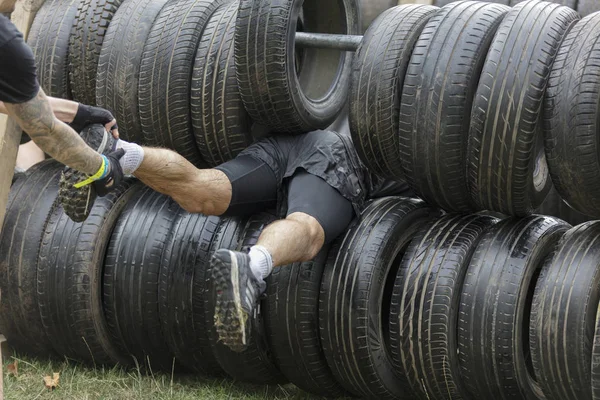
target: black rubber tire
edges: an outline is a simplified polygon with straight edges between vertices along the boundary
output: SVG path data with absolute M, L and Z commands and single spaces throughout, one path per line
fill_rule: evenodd
M 314 260 L 303 263 L 296 263 L 275 269 L 267 280 L 267 296 L 264 302 L 265 320 L 269 344 L 278 367 L 289 381 L 304 391 L 320 396 L 335 398 L 343 397 L 346 393 L 333 377 L 322 350 L 319 329 L 319 292 L 328 251 L 324 248 Z
M 472 257 L 463 286 L 459 310 L 458 333 L 459 356 L 462 380 L 473 398 L 494 400 L 511 398 L 534 399 L 544 399 L 543 394 L 534 374 L 529 357 L 529 343 L 528 338 L 531 301 L 539 272 L 544 260 L 570 226 L 561 220 L 540 216 L 531 216 L 521 219 L 509 218 L 495 225 L 483 235 Z
M 563 198 L 573 207 L 579 211 L 600 218 L 600 161 L 597 155 L 600 150 L 600 142 L 597 137 L 597 132 L 600 127 L 600 72 L 597 67 L 600 56 L 600 14 L 594 14 L 583 19 L 569 32 L 560 49 L 551 73 L 546 97 L 544 113 L 545 117 L 545 140 L 547 160 L 554 185 Z
M 530 330 L 530 345 L 535 373 L 547 400 L 577 400 L 592 398 L 591 377 L 592 353 L 598 306 L 600 299 L 600 241 L 600 221 L 584 223 L 568 231 L 557 245 L 552 253 L 546 260 L 538 281 L 533 299 Z
M 459 307 L 463 283 L 472 254 L 483 233 L 499 220 L 491 217 L 475 215 L 468 216 L 452 214 L 424 226 L 414 237 L 403 258 L 395 281 L 390 310 L 390 352 L 396 369 L 404 372 L 412 391 L 419 399 L 445 399 L 450 400 L 469 398 L 460 376 L 458 349 L 458 329 Z
M 112 18 L 123 0 L 81 0 L 74 23 L 69 45 L 69 76 L 72 96 L 75 101 L 92 106 L 96 105 L 96 85 L 98 64 L 104 38 Z
M 135 365 L 146 367 L 150 371 L 162 370 L 171 372 L 174 357 L 169 348 L 162 330 L 159 312 L 159 288 L 160 268 L 167 241 L 181 208 L 170 198 L 146 187 L 132 197 L 117 221 L 106 252 L 103 276 L 103 303 L 107 325 L 113 342 L 123 356 L 133 359 Z
M 139 101 L 140 117 L 145 140 L 149 145 L 166 147 L 174 150 L 197 166 L 202 166 L 203 162 L 195 141 L 192 126 L 190 104 L 190 93 L 195 54 L 205 27 L 210 17 L 219 6 L 225 3 L 225 0 L 169 0 L 160 12 L 153 25 L 144 47 L 140 69 L 139 88 Z
M 216 233 L 221 218 L 183 212 L 177 218 L 171 229 L 171 233 L 166 242 L 161 263 L 159 289 L 160 317 L 163 333 L 172 352 L 182 365 L 197 372 L 214 375 L 222 375 L 222 370 L 216 360 L 209 339 L 210 325 L 206 325 L 204 298 L 207 290 L 205 285 L 208 265 L 212 254 L 209 250 L 216 239 Z
M 99 58 L 96 87 L 96 101 L 98 106 L 110 110 L 118 122 L 120 137 L 125 140 L 145 145 L 139 114 L 138 93 L 139 85 L 140 67 L 144 45 L 148 37 L 154 21 L 167 0 L 125 0 L 121 5 L 113 17 L 106 33 Z
M 10 345 L 18 352 L 37 354 L 45 356 L 52 354 L 51 338 L 47 337 L 40 315 L 36 285 L 37 279 L 37 265 L 39 257 L 40 246 L 49 215 L 57 207 L 58 181 L 63 165 L 51 160 L 40 163 L 30 168 L 24 177 L 18 179 L 10 190 L 7 208 L 0 234 L 0 292 L 2 296 L 0 303 L 0 331 L 7 339 Z
M 324 33 L 358 34 L 360 28 L 357 0 L 342 0 L 329 3 L 325 8 L 320 0 L 241 0 L 236 23 L 235 46 L 235 59 L 238 82 L 243 102 L 252 119 L 280 133 L 300 133 L 325 128 L 333 122 L 346 103 L 351 70 L 352 53 L 320 49 L 302 49 L 300 62 L 296 63 L 295 38 L 296 28 L 300 18 L 304 31 Z
M 537 208 L 535 213 L 538 214 L 552 216 L 559 218 L 574 226 L 593 220 L 594 218 L 581 213 L 570 207 L 568 203 L 566 203 L 558 193 L 554 187 L 553 187 L 543 203 Z
M 465 1 L 453 3 L 442 8 L 428 22 L 421 34 L 412 54 L 404 81 L 399 116 L 399 131 L 400 159 L 405 179 L 418 196 L 430 204 L 449 211 L 466 212 L 475 210 L 470 198 L 467 174 L 467 147 L 471 110 L 480 75 L 496 31 L 509 9 L 505 6 L 482 2 Z
M 204 31 L 196 54 L 191 85 L 191 112 L 195 138 L 202 158 L 210 166 L 215 166 L 230 160 L 252 143 L 251 120 L 242 102 L 237 83 L 234 56 L 235 24 L 239 2 L 232 2 L 220 7 L 211 17 Z
M 46 95 L 66 99 L 72 98 L 69 80 L 69 43 L 73 24 L 80 0 L 47 0 L 37 12 L 29 33 L 27 41 L 33 52 L 36 61 L 37 77 L 40 84 Z
M 248 348 L 240 353 L 233 351 L 218 341 L 218 335 L 214 326 L 214 315 L 216 294 L 213 289 L 209 289 L 205 295 L 206 324 L 210 329 L 209 334 L 214 353 L 220 365 L 227 374 L 238 381 L 259 384 L 281 384 L 287 381 L 276 365 L 267 340 L 263 316 L 266 306 L 263 300 L 256 309 L 251 321 L 251 329 Z M 248 219 L 230 218 L 223 220 L 210 251 L 211 255 L 219 249 L 227 249 L 239 251 L 256 243 L 260 234 L 266 225 L 274 220 L 274 216 L 263 212 Z M 211 287 L 212 274 L 209 265 L 206 285 Z
M 389 310 L 394 281 L 404 252 L 421 225 L 438 216 L 439 212 L 425 205 L 422 201 L 395 197 L 389 197 L 376 200 L 366 207 L 359 218 L 348 230 L 344 236 L 335 241 L 330 251 L 321 286 L 319 306 L 319 323 L 324 354 L 336 379 L 348 392 L 361 397 L 381 399 L 410 398 L 411 390 L 406 384 L 403 370 L 396 369 L 393 365 L 389 349 Z
M 90 216 L 84 223 L 74 223 L 64 212 L 62 208 L 56 207 L 50 216 L 44 232 L 40 250 L 37 275 L 37 289 L 41 317 L 52 346 L 59 355 L 95 365 L 107 365 L 115 363 L 127 363 L 128 359 L 118 351 L 110 336 L 104 315 L 102 300 L 102 279 L 104 259 L 113 228 L 122 210 L 141 185 L 129 180 L 105 197 L 97 199 Z
M 473 105 L 469 136 L 468 173 L 471 196 L 478 209 L 497 211 L 509 215 L 524 216 L 530 214 L 542 203 L 552 186 L 548 171 L 544 150 L 541 118 L 543 97 L 547 86 L 551 68 L 563 38 L 579 18 L 576 12 L 568 8 L 546 2 L 531 0 L 517 5 L 507 15 L 498 30 L 489 51 L 481 76 Z
M 380 15 L 388 9 L 398 5 L 400 3 L 396 0 L 361 0 L 359 1 L 362 31 L 362 33 L 366 32 L 369 27 L 374 20 Z
M 403 178 L 398 130 L 401 91 L 413 48 L 428 20 L 439 10 L 435 7 L 420 5 L 405 5 L 389 9 L 375 20 L 365 34 L 353 62 L 349 106 L 349 119 L 353 142 L 362 161 L 376 174 L 396 180 Z
M 592 400 L 600 400 L 600 306 L 596 318 L 596 323 L 593 346 L 592 355 L 591 380 L 592 380 Z
M 600 3 L 596 0 L 578 0 L 577 5 L 577 10 L 582 17 L 585 17 L 593 13 L 600 11 Z

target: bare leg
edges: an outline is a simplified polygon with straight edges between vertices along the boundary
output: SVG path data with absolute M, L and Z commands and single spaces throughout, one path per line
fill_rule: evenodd
M 29 169 L 32 166 L 44 160 L 45 156 L 44 152 L 32 141 L 19 146 L 19 149 L 16 162 L 16 166 L 25 170 Z
M 199 169 L 177 153 L 170 150 L 144 147 L 144 158 L 139 168 L 135 171 L 134 175 L 147 185 L 157 191 L 171 197 L 183 208 L 189 212 L 210 215 L 221 215 L 227 210 L 231 201 L 232 189 L 230 181 L 223 172 L 213 169 Z
M 316 256 L 323 246 L 325 239 L 325 234 L 323 229 L 317 220 L 308 214 L 298 212 L 291 214 L 284 220 L 277 221 L 271 224 L 263 231 L 258 240 L 257 244 L 266 248 L 269 252 L 273 260 L 273 266 L 281 266 L 297 262 L 302 262 L 311 260 Z

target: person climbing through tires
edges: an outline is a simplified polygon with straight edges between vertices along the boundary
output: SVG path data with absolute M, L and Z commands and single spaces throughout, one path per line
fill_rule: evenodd
M 43 151 L 58 161 L 83 173 L 97 177 L 95 184 L 97 190 L 102 193 L 109 191 L 122 179 L 118 158 L 122 152 L 116 153 L 110 157 L 103 156 L 87 145 L 77 133 L 90 124 L 98 123 L 103 125 L 118 139 L 117 123 L 110 112 L 101 108 L 89 106 L 71 101 L 46 96 L 37 79 L 36 66 L 33 53 L 14 24 L 5 15 L 0 15 L 0 113 L 6 114 L 14 118 L 19 125 Z M 0 13 L 11 13 L 14 9 L 16 0 L 2 0 L 0 4 Z
M 211 260 L 216 297 L 215 324 L 220 340 L 234 351 L 243 351 L 248 344 L 249 325 L 248 321 L 266 288 L 266 279 L 275 267 L 312 260 L 323 247 L 344 232 L 371 194 L 388 195 L 402 193 L 406 186 L 381 179 L 368 173 L 360 161 L 348 134 L 331 131 L 316 131 L 301 135 L 277 135 L 258 141 L 243 151 L 234 159 L 212 169 L 199 169 L 174 151 L 140 146 L 120 140 L 121 146 L 127 150 L 121 160 L 124 174 L 133 175 L 155 190 L 171 197 L 187 212 L 221 216 L 248 215 L 271 209 L 277 210 L 277 215 L 283 218 L 267 226 L 261 234 L 256 245 L 242 252 L 221 249 L 215 252 Z

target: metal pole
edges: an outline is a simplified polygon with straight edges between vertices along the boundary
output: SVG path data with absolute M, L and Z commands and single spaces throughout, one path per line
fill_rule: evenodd
M 301 32 L 297 32 L 295 37 L 296 45 L 307 48 L 317 48 L 332 49 L 344 51 L 356 51 L 358 48 L 362 40 L 362 36 L 358 35 L 327 34 Z

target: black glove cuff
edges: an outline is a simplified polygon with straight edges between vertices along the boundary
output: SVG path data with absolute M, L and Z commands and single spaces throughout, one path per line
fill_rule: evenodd
M 83 104 L 79 104 L 78 109 L 73 121 L 70 125 L 75 131 L 80 132 L 87 126 L 91 124 L 98 123 L 104 125 L 110 122 L 114 119 L 113 115 L 108 111 L 102 108 L 90 106 Z

